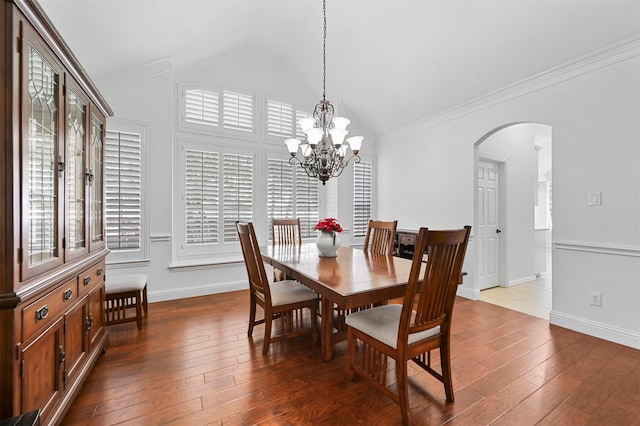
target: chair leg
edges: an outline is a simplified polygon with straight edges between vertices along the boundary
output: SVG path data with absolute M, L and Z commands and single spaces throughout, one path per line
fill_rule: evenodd
M 142 330 L 142 291 L 138 291 L 136 297 L 136 317 L 137 327 L 139 331 Z
M 252 337 L 253 330 L 255 323 L 256 309 L 256 305 L 255 301 L 251 295 L 250 306 L 250 314 L 248 332 L 248 337 Z
M 441 365 L 443 381 L 444 384 L 446 397 L 448 401 L 453 402 L 454 398 L 453 386 L 451 373 L 450 354 L 449 345 L 445 338 L 440 347 Z
M 354 377 L 354 373 L 353 366 L 356 361 L 356 356 L 357 340 L 350 328 L 348 328 L 347 331 L 347 380 L 352 381 Z
M 411 425 L 411 419 L 409 410 L 408 393 L 407 360 L 397 359 L 396 362 L 396 370 L 398 391 L 399 403 L 402 417 L 403 425 Z
M 147 286 L 146 283 L 143 289 L 143 309 L 146 316 L 148 312 L 148 303 L 147 290 Z
M 273 314 L 270 313 L 268 316 L 266 310 L 265 312 L 265 331 L 263 347 L 263 357 L 267 355 L 270 343 Z

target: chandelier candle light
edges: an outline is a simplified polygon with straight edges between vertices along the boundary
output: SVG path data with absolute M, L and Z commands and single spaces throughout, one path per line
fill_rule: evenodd
M 359 153 L 364 136 L 355 136 L 345 139 L 348 132 L 346 128 L 350 123 L 349 119 L 342 117 L 334 117 L 334 107 L 326 98 L 326 36 L 327 32 L 326 19 L 326 0 L 323 0 L 324 31 L 323 42 L 323 98 L 314 108 L 313 117 L 299 119 L 298 123 L 307 137 L 304 141 L 294 138 L 284 140 L 291 157 L 289 161 L 293 166 L 297 161 L 309 176 L 318 178 L 324 186 L 329 178 L 339 176 L 352 158 L 356 164 L 360 162 Z M 351 148 L 353 155 L 347 158 L 348 148 Z M 300 149 L 303 159 L 296 157 Z

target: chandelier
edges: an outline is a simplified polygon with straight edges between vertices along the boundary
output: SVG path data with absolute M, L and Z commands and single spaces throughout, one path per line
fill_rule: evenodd
M 329 178 L 339 176 L 352 159 L 356 164 L 360 162 L 359 152 L 364 136 L 354 136 L 347 138 L 345 143 L 345 138 L 348 133 L 346 127 L 350 124 L 350 120 L 344 117 L 334 117 L 334 107 L 326 98 L 326 36 L 327 32 L 326 19 L 326 0 L 323 0 L 324 31 L 323 38 L 323 99 L 315 106 L 312 117 L 302 118 L 297 121 L 306 137 L 302 140 L 295 138 L 284 140 L 291 157 L 288 162 L 293 165 L 297 163 L 304 169 L 308 176 L 319 179 L 324 186 Z M 347 157 L 349 146 L 353 154 Z M 302 158 L 297 156 L 299 150 Z

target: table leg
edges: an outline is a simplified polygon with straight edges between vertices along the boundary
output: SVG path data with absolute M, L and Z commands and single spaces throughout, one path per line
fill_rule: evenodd
M 322 308 L 321 331 L 322 358 L 324 361 L 328 361 L 332 359 L 332 328 L 333 302 L 323 296 L 321 299 Z

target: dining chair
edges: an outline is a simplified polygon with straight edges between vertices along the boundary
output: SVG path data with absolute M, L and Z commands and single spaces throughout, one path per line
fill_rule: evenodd
M 369 220 L 368 226 L 363 247 L 363 250 L 367 253 L 375 255 L 385 255 L 389 256 L 394 254 L 394 249 L 396 236 L 397 220 L 391 221 Z M 372 307 L 374 305 L 366 305 L 344 310 L 334 306 L 333 321 L 333 325 L 336 330 L 343 332 L 347 330 L 345 320 L 347 315 Z
M 471 228 L 465 225 L 464 229 L 430 231 L 426 228 L 420 228 L 408 283 L 402 304 L 389 304 L 353 313 L 346 318 L 347 328 L 347 378 L 350 382 L 356 374 L 366 379 L 400 405 L 403 424 L 411 424 L 408 399 L 407 361 L 411 360 L 443 383 L 447 401 L 454 401 L 450 359 L 450 338 L 452 315 L 457 288 L 462 280 L 462 267 Z M 395 359 L 397 394 L 387 385 L 387 361 L 389 357 Z M 431 350 L 440 348 L 440 372 L 431 367 Z M 422 260 L 426 249 L 426 263 Z
M 363 249 L 371 253 L 392 255 L 394 250 L 394 245 L 396 236 L 397 220 L 389 221 L 369 220 L 368 226 L 365 238 Z
M 272 244 L 287 245 L 302 245 L 301 227 L 299 218 L 287 218 L 285 219 L 272 219 L 271 228 L 271 236 Z M 273 272 L 274 281 L 279 281 L 289 279 L 286 273 L 274 267 Z
M 252 222 L 245 223 L 235 222 L 245 262 L 250 288 L 250 315 L 248 331 L 248 336 L 252 337 L 254 325 L 265 324 L 264 340 L 262 354 L 267 355 L 270 343 L 311 333 L 315 343 L 318 339 L 317 326 L 318 298 L 316 293 L 294 280 L 286 280 L 270 283 L 267 276 Z M 281 319 L 282 333 L 272 336 L 272 324 L 274 319 Z M 307 307 L 310 311 L 310 327 L 305 328 L 303 311 Z M 257 304 L 264 309 L 264 319 L 256 320 Z

